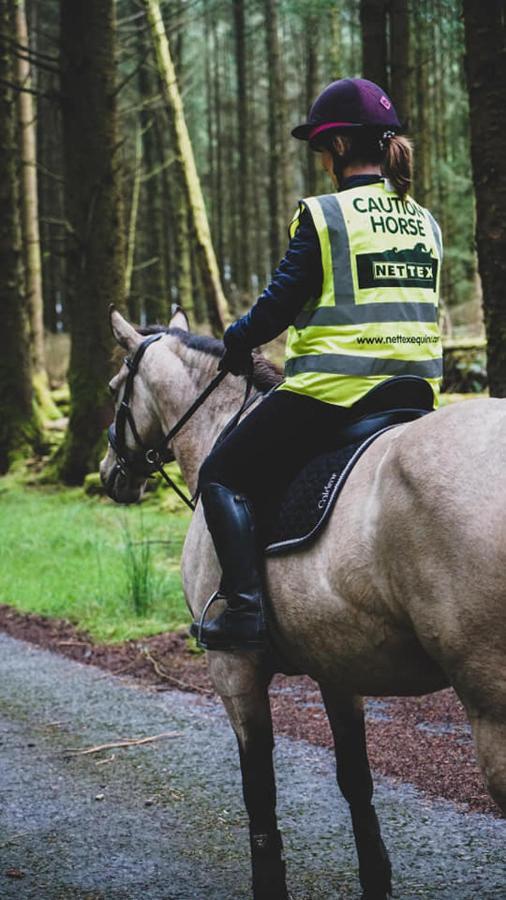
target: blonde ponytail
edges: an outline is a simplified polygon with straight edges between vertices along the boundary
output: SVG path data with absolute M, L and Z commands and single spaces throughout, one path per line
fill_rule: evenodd
M 402 198 L 407 194 L 411 186 L 413 178 L 413 150 L 412 143 L 409 138 L 393 134 L 388 136 L 384 141 L 384 154 L 382 162 L 382 167 L 383 173 L 391 182 L 398 195 Z

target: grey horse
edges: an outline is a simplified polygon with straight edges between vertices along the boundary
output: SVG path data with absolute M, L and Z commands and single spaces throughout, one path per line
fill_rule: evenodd
M 327 526 L 316 543 L 301 552 L 266 560 L 272 646 L 281 653 L 208 653 L 210 677 L 225 706 L 238 740 L 245 802 L 249 816 L 254 900 L 288 899 L 281 839 L 277 828 L 275 781 L 272 762 L 273 736 L 268 690 L 274 671 L 308 673 L 319 685 L 334 737 L 339 786 L 350 807 L 364 900 L 384 900 L 391 892 L 391 868 L 372 801 L 373 787 L 366 749 L 362 696 L 422 695 L 452 685 L 465 706 L 472 728 L 479 762 L 490 793 L 506 815 L 506 463 L 506 402 L 490 399 L 456 404 L 382 434 L 354 467 Z M 169 431 L 216 374 L 218 343 L 189 333 L 185 316 L 178 311 L 161 338 L 146 349 L 138 368 L 129 404 L 138 434 L 144 445 L 156 444 Z M 199 467 L 232 413 L 241 403 L 245 380 L 228 376 L 170 443 L 190 491 L 196 490 Z M 182 561 L 183 585 L 192 616 L 198 617 L 208 597 L 217 589 L 221 573 L 199 503 L 187 534 Z M 99 469 L 111 497 L 118 502 L 134 502 L 142 496 L 146 476 L 118 465 L 117 453 L 110 447 Z M 114 309 L 110 320 L 116 340 L 132 357 L 145 338 Z M 124 364 L 109 386 L 120 405 L 128 369 Z M 130 425 L 125 427 L 125 440 L 132 455 L 139 450 Z

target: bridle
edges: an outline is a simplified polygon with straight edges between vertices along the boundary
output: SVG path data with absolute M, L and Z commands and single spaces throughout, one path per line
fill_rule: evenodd
M 129 404 L 131 399 L 135 376 L 137 375 L 140 363 L 148 347 L 159 340 L 164 336 L 164 331 L 148 337 L 139 345 L 132 358 L 126 357 L 125 362 L 128 369 L 123 396 L 114 421 L 108 428 L 108 442 L 116 456 L 116 461 L 107 480 L 106 490 L 111 488 L 118 472 L 125 477 L 130 473 L 147 479 L 156 472 L 160 473 L 166 482 L 189 508 L 194 510 L 196 499 L 188 497 L 170 477 L 163 467 L 175 459 L 169 444 L 209 396 L 229 373 L 225 370 L 220 371 L 173 427 L 156 445 L 148 446 L 141 439 Z M 244 402 L 227 428 L 227 433 L 237 424 L 247 405 L 252 383 L 251 376 L 247 381 Z M 137 446 L 133 451 L 127 447 L 125 432 L 128 423 Z

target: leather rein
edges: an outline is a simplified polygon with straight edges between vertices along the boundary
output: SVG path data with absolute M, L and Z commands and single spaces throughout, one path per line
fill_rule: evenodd
M 148 337 L 140 344 L 132 358 L 126 357 L 125 361 L 128 371 L 122 400 L 116 414 L 115 421 L 108 427 L 108 442 L 116 456 L 116 462 L 109 476 L 107 487 L 111 487 L 118 472 L 126 477 L 128 472 L 147 478 L 158 472 L 186 505 L 193 511 L 196 504 L 196 497 L 191 498 L 186 495 L 165 471 L 164 465 L 172 462 L 175 458 L 169 444 L 199 408 L 226 377 L 228 371 L 220 371 L 201 393 L 178 421 L 158 443 L 148 447 L 142 440 L 138 432 L 130 405 L 134 382 L 141 360 L 149 346 L 164 337 L 166 333 L 162 332 Z M 244 400 L 239 410 L 227 427 L 227 433 L 235 427 L 248 404 L 253 379 L 248 376 Z M 125 435 L 127 422 L 138 447 L 132 451 L 127 447 Z

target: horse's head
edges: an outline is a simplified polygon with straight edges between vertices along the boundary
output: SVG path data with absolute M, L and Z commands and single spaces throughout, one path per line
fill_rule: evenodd
M 99 465 L 100 476 L 108 495 L 118 503 L 135 503 L 142 497 L 148 476 L 158 467 L 152 451 L 163 439 L 163 425 L 160 420 L 156 398 L 156 364 L 154 348 L 149 352 L 150 345 L 164 339 L 164 331 L 146 337 L 141 334 L 112 306 L 110 316 L 112 332 L 119 345 L 127 352 L 120 369 L 108 384 L 115 403 L 115 420 L 109 429 L 109 446 L 106 455 Z M 188 323 L 183 311 L 177 310 L 169 325 L 184 330 L 188 330 Z M 170 461 L 171 455 L 169 450 L 164 456 L 164 461 Z

